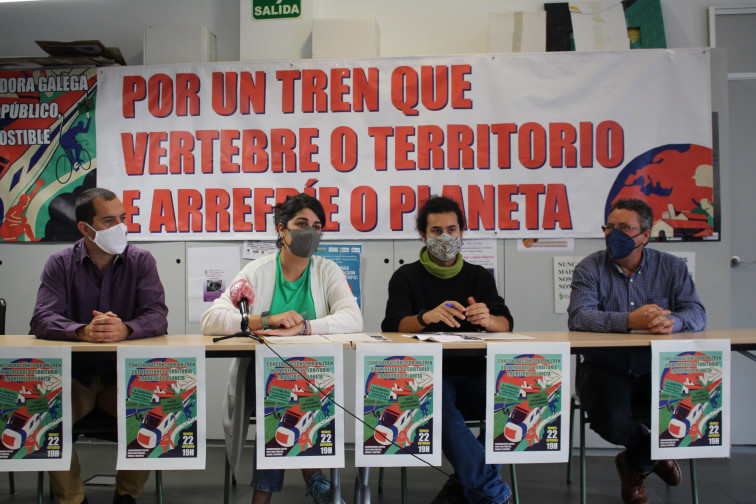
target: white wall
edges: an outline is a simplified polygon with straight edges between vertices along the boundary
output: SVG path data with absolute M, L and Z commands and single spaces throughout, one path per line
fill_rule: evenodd
M 217 60 L 308 58 L 312 38 L 301 21 L 277 21 L 253 22 L 249 17 L 249 0 L 58 0 L 38 2 L 0 3 L 0 57 L 44 55 L 33 40 L 62 40 L 98 39 L 106 45 L 119 47 L 129 65 L 142 64 L 142 35 L 144 26 L 163 24 L 205 24 L 217 37 Z M 381 56 L 487 52 L 488 11 L 540 10 L 543 3 L 530 0 L 479 0 L 462 2 L 456 0 L 303 0 L 307 18 L 375 18 L 380 28 Z M 514 241 L 502 241 L 499 246 L 501 271 L 500 287 L 513 312 L 517 330 L 565 330 L 566 316 L 553 313 L 551 287 L 551 254 L 517 254 Z M 723 239 L 720 243 L 658 245 L 661 249 L 695 251 L 697 288 L 709 313 L 710 328 L 731 327 L 731 298 L 753 300 L 753 285 L 738 284 L 738 291 L 733 294 L 729 265 L 732 232 L 730 225 L 729 205 L 723 205 Z M 65 245 L 0 245 L 0 296 L 9 299 L 8 332 L 26 334 L 41 267 L 49 253 Z M 707 46 L 707 6 L 729 4 L 730 0 L 661 0 L 669 48 Z M 409 243 L 365 243 L 365 270 L 375 274 L 377 281 L 365 282 L 366 330 L 377 330 L 385 304 L 387 274 L 394 266 L 395 255 L 415 260 Z M 169 294 L 170 333 L 196 332 L 197 326 L 186 322 L 186 302 L 183 296 L 186 244 L 181 242 L 165 249 L 157 243 L 147 247 L 159 256 L 159 266 Z M 727 124 L 719 124 L 723 133 L 721 185 L 723 201 L 727 201 L 730 191 Z M 213 381 L 209 390 L 223 391 L 227 361 L 212 362 L 209 369 Z M 727 119 L 727 88 L 715 87 L 714 106 Z M 578 240 L 576 254 L 588 253 L 603 246 L 600 240 Z M 756 442 L 756 434 L 747 434 L 745 427 L 732 438 L 741 443 Z M 221 438 L 219 423 L 211 412 L 209 437 Z M 754 213 L 752 198 L 737 203 L 748 216 Z M 221 394 L 210 394 L 210 412 L 218 409 Z M 739 323 L 756 327 L 756 311 L 751 310 L 750 319 Z M 756 5 L 756 0 L 738 0 L 740 4 Z

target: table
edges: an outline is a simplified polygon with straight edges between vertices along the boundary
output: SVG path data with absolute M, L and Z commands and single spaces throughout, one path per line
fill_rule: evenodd
M 651 341 L 700 339 L 707 340 L 730 339 L 732 350 L 756 350 L 756 327 L 746 329 L 712 329 L 689 333 L 676 333 L 669 335 L 653 335 L 649 333 L 597 333 L 574 331 L 556 331 L 516 332 L 520 334 L 535 338 L 531 340 L 515 340 L 523 342 L 569 342 L 573 353 L 583 353 L 595 349 L 637 347 L 650 349 Z M 97 343 L 42 340 L 32 335 L 0 335 L 0 346 L 71 346 L 73 352 L 116 352 L 119 345 L 170 346 L 205 346 L 206 357 L 249 356 L 260 343 L 248 338 L 230 338 L 213 344 L 212 337 L 198 334 L 177 334 L 112 343 Z M 485 350 L 487 341 L 446 342 L 442 345 L 445 350 Z M 427 343 L 416 339 L 403 337 L 400 333 L 381 333 L 393 343 Z M 355 348 L 355 343 L 344 343 L 345 347 Z M 268 343 L 274 343 L 276 338 L 267 338 Z
M 574 331 L 546 331 L 517 333 L 535 338 L 530 340 L 515 340 L 521 342 L 569 342 L 572 354 L 582 354 L 609 348 L 626 348 L 650 350 L 652 341 L 701 339 L 706 340 L 730 339 L 732 350 L 739 351 L 752 360 L 756 360 L 755 356 L 745 351 L 756 349 L 756 329 L 710 329 L 692 333 L 676 333 L 669 335 L 655 335 L 648 333 L 597 333 Z M 119 345 L 171 346 L 205 346 L 206 357 L 230 357 L 249 356 L 260 343 L 248 338 L 232 338 L 213 343 L 212 336 L 198 335 L 171 335 L 113 343 L 95 343 L 41 340 L 31 335 L 0 335 L 0 346 L 55 346 L 64 345 L 71 346 L 73 352 L 116 352 Z M 444 352 L 484 354 L 487 346 L 487 341 L 466 341 L 460 342 L 443 343 Z M 355 483 L 355 502 L 369 503 L 370 497 L 367 481 L 369 468 L 361 468 Z M 402 336 L 401 333 L 381 333 L 393 343 L 405 343 L 426 344 L 426 342 Z M 334 487 L 334 502 L 340 502 L 340 480 L 338 469 L 333 469 L 332 476 Z M 356 342 L 343 344 L 348 348 L 355 348 Z M 377 341 L 363 344 L 381 344 Z M 268 338 L 269 343 L 275 338 Z

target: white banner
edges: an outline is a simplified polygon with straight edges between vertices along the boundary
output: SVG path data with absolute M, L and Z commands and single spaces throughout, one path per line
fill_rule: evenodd
M 600 237 L 606 206 L 618 197 L 643 197 L 655 209 L 655 219 L 686 217 L 685 212 L 697 210 L 701 229 L 666 223 L 665 236 L 697 232 L 711 236 L 712 193 L 709 53 L 707 49 L 645 50 L 634 51 L 526 54 L 487 54 L 404 58 L 213 63 L 99 68 L 98 72 L 97 123 L 98 185 L 120 191 L 129 217 L 128 229 L 133 240 L 242 240 L 273 239 L 272 205 L 301 190 L 315 195 L 326 207 L 328 239 L 416 239 L 415 212 L 430 194 L 445 194 L 461 202 L 468 218 L 468 238 Z
M 666 341 L 652 341 L 651 458 L 655 460 L 725 457 L 729 457 L 731 437 L 730 426 L 730 366 L 731 348 L 729 340 L 670 340 Z

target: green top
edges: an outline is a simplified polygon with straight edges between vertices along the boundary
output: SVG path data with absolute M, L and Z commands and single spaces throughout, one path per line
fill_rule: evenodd
M 276 282 L 270 308 L 270 314 L 279 314 L 290 310 L 294 310 L 303 315 L 307 319 L 316 317 L 312 294 L 310 286 L 310 267 L 312 259 L 310 259 L 304 272 L 298 279 L 291 282 L 285 280 L 282 271 L 280 255 L 278 251 L 276 261 Z

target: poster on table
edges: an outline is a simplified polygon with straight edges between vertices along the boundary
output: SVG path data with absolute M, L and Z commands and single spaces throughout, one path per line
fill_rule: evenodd
M 568 342 L 539 343 L 489 343 L 487 347 L 487 370 L 486 431 L 485 442 L 487 463 L 518 463 L 567 462 L 569 453 L 570 416 L 569 411 L 571 393 L 570 382 L 570 348 Z
M 355 390 L 357 419 L 355 423 L 355 466 L 365 467 L 441 465 L 441 433 L 442 417 L 441 413 L 442 383 L 442 346 L 438 344 L 358 344 L 356 348 L 356 371 Z
M 257 346 L 255 351 L 256 397 L 256 409 L 257 413 L 256 432 L 257 467 L 267 469 L 306 468 L 344 468 L 344 430 L 343 411 L 339 405 L 343 405 L 343 345 L 310 345 L 305 349 L 298 345 L 285 345 Z
M 81 237 L 74 218 L 74 201 L 83 190 L 95 186 L 97 169 L 96 130 L 97 69 L 93 67 L 64 67 L 27 70 L 0 70 L 0 176 L 0 242 L 74 241 Z M 111 189 L 118 192 L 120 186 L 112 186 Z
M 127 212 L 130 238 L 135 241 L 214 240 L 274 240 L 273 207 L 290 195 L 305 191 L 323 202 L 328 240 L 417 239 L 415 220 L 417 210 L 432 193 L 458 199 L 465 213 L 467 239 L 536 238 L 599 238 L 610 205 L 619 198 L 638 197 L 647 201 L 654 211 L 652 235 L 667 240 L 718 240 L 718 176 L 713 159 L 709 49 L 665 49 L 661 50 L 459 55 L 281 61 L 228 62 L 98 68 L 98 184 L 119 189 Z
M 728 457 L 730 453 L 730 368 L 731 349 L 729 340 L 669 340 L 665 341 L 652 341 L 652 394 L 651 457 L 656 460 L 678 458 L 682 459 Z
M 204 469 L 206 456 L 206 431 L 205 356 L 203 347 L 183 346 L 119 346 L 117 355 L 118 377 L 118 447 L 117 470 L 144 470 Z
M 30 471 L 67 470 L 70 466 L 72 450 L 71 425 L 71 366 L 71 355 L 69 346 L 53 346 L 49 347 L 5 347 L 0 362 L 0 471 Z

